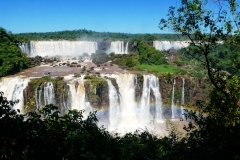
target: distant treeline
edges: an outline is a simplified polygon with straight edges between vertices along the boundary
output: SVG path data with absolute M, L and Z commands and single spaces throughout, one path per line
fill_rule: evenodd
M 23 33 L 15 34 L 16 38 L 20 41 L 24 41 L 37 40 L 90 40 L 101 41 L 112 40 L 110 41 L 119 40 L 123 40 L 130 41 L 136 39 L 137 37 L 141 37 L 142 39 L 147 41 L 160 40 L 170 40 L 174 41 L 179 40 L 180 37 L 182 41 L 183 40 L 187 40 L 187 38 L 177 34 L 156 34 L 158 33 L 152 34 L 136 34 L 124 33 L 104 32 L 97 32 L 89 30 L 83 29 L 79 29 L 81 30 L 74 30 L 70 31 L 68 30 L 64 31 L 37 33 L 38 32 L 28 33 Z

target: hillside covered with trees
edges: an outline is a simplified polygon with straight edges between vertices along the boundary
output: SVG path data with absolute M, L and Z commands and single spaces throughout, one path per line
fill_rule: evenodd
M 21 71 L 23 69 L 28 67 L 29 63 L 28 59 L 26 54 L 21 52 L 21 51 L 17 45 L 17 41 L 13 35 L 9 34 L 2 28 L 0 28 L 0 77 L 3 76 Z

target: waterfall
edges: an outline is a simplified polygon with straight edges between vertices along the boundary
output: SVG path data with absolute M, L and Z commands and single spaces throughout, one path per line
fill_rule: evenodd
M 30 56 L 36 56 L 38 55 L 43 57 L 46 56 L 57 56 L 55 55 L 64 56 L 78 56 L 83 54 L 84 53 L 93 54 L 91 53 L 96 53 L 96 51 L 98 48 L 97 42 L 91 41 L 69 41 L 64 40 L 60 41 L 31 41 L 30 44 L 25 44 L 27 43 L 21 44 L 20 43 L 19 47 L 22 51 L 23 52 L 27 53 Z
M 147 125 L 152 119 L 153 118 L 150 113 L 150 90 L 152 90 L 155 98 L 155 118 L 158 122 L 162 121 L 162 100 L 161 95 L 159 91 L 159 80 L 156 76 L 152 75 L 144 75 L 143 87 L 141 100 L 140 105 L 140 111 L 139 115 L 140 115 L 139 119 L 140 121 L 144 121 L 146 123 L 143 125 Z
M 185 90 L 184 92 L 185 80 L 185 78 L 183 78 L 182 81 L 182 89 L 181 102 L 181 115 L 183 119 L 184 117 L 184 105 L 185 103 L 184 96 L 185 92 L 184 94 Z
M 86 101 L 86 97 L 84 83 L 84 76 L 81 77 L 76 79 L 75 79 L 68 84 L 70 88 L 70 96 L 67 98 L 71 98 L 69 100 L 71 103 L 71 109 L 81 110 L 85 110 L 84 111 L 83 115 L 85 119 L 92 110 L 92 108 L 89 102 Z
M 119 121 L 120 116 L 120 112 L 119 97 L 116 89 L 112 84 L 111 80 L 106 79 L 108 80 L 107 81 L 109 89 L 109 105 L 110 103 L 109 110 L 109 118 L 110 124 L 109 128 L 110 130 L 114 130 L 117 129 L 116 127 Z
M 139 118 L 140 122 L 144 123 L 143 124 L 143 126 L 145 126 L 149 123 L 152 118 L 152 116 L 150 114 L 150 76 L 148 75 L 144 75 L 143 78 L 144 78 L 143 85 L 142 95 L 140 103 L 140 107 Z
M 128 54 L 128 42 L 127 42 L 125 47 L 124 45 L 124 41 L 113 41 L 115 42 L 111 42 L 110 48 L 110 52 L 108 53 L 114 52 L 116 54 Z
M 55 104 L 55 98 L 54 87 L 52 82 L 45 82 L 44 85 L 44 104 L 46 105 L 51 104 Z
M 39 90 L 35 89 L 35 96 L 36 108 L 38 108 L 38 110 L 41 106 L 39 99 L 39 96 L 38 91 Z
M 172 114 L 172 119 L 175 119 L 176 117 L 176 110 L 174 102 L 174 98 L 175 86 L 176 82 L 175 81 L 175 77 L 174 79 L 172 91 L 172 102 L 171 106 Z
M 120 105 L 121 111 L 119 121 L 119 123 L 117 127 L 119 132 L 124 133 L 129 132 L 133 132 L 136 128 L 141 127 L 138 120 L 137 115 L 138 110 L 135 102 L 135 88 L 136 76 L 133 74 L 118 74 L 120 75 L 115 75 L 116 81 L 118 85 L 119 89 L 120 99 Z
M 176 49 L 181 49 L 181 48 L 189 46 L 189 43 L 186 41 L 153 41 L 153 47 L 156 47 L 154 48 L 161 51 L 164 50 L 168 50 L 172 48 L 178 50 Z
M 110 103 L 109 114 L 110 125 L 109 130 L 116 130 L 121 133 L 133 132 L 137 129 L 142 128 L 140 129 L 148 128 L 148 130 L 153 130 L 154 124 L 152 123 L 155 117 L 156 122 L 163 122 L 162 111 L 162 100 L 160 91 L 159 86 L 159 80 L 156 76 L 152 75 L 143 75 L 143 88 L 140 101 L 138 102 L 135 101 L 135 89 L 137 81 L 137 76 L 133 74 L 127 74 L 100 75 L 103 77 L 108 77 L 115 78 L 118 86 L 118 94 L 116 89 L 112 84 L 110 80 L 107 80 L 109 88 L 109 99 Z M 151 90 L 156 100 L 151 104 L 150 96 L 151 94 Z M 151 113 L 151 110 L 156 111 L 153 113 Z M 151 105 L 153 107 L 155 107 L 151 109 Z M 161 129 L 159 132 L 163 132 Z
M 150 87 L 152 90 L 154 94 L 155 98 L 155 118 L 157 122 L 162 122 L 163 118 L 162 117 L 162 99 L 159 87 L 159 80 L 156 76 L 152 75 L 149 75 L 150 79 Z
M 18 45 L 22 52 L 27 54 L 28 55 L 32 54 L 31 53 L 31 49 L 29 45 L 29 43 L 22 43 L 18 44 Z
M 128 54 L 128 42 L 126 43 L 125 52 L 123 53 Z
M 22 114 L 24 111 L 24 103 L 23 90 L 27 87 L 29 80 L 29 78 L 21 77 L 2 77 L 0 83 L 0 91 L 4 92 L 4 94 L 3 96 L 7 98 L 9 100 L 16 101 L 14 100 L 19 100 L 19 103 L 15 104 L 13 107 L 13 109 L 17 110 L 18 108 Z

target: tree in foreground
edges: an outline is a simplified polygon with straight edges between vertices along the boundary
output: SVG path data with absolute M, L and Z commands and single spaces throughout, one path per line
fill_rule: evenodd
M 188 112 L 185 117 L 192 120 L 186 128 L 187 134 L 181 141 L 175 141 L 173 148 L 173 155 L 178 156 L 178 159 L 220 159 L 225 157 L 228 159 L 240 159 L 240 151 L 239 153 L 240 144 L 240 79 L 239 75 L 240 71 L 240 35 L 239 37 L 240 13 L 239 4 L 234 0 L 216 0 L 212 1 L 196 0 L 181 0 L 180 8 L 170 7 L 167 15 L 169 19 L 161 19 L 159 25 L 160 29 L 168 28 L 189 38 L 189 47 L 184 49 L 186 54 L 200 61 L 206 72 L 213 86 L 212 90 L 209 96 L 210 98 L 209 102 L 203 102 L 199 101 L 197 104 L 201 113 L 196 115 L 196 112 Z M 229 61 L 228 66 L 223 67 L 224 64 L 220 61 L 219 56 L 216 56 L 216 53 L 221 56 L 228 55 Z M 218 50 L 221 45 L 227 47 L 227 51 Z M 210 7 L 214 10 L 209 10 Z
M 98 128 L 97 121 L 95 113 L 91 113 L 87 118 L 83 118 L 82 111 L 73 110 L 62 116 L 60 116 L 56 106 L 50 105 L 45 106 L 42 110 L 20 114 L 16 111 L 11 109 L 16 102 L 10 101 L 3 97 L 3 93 L 0 93 L 0 159 L 12 160 L 13 159 L 42 159 L 66 159 L 70 160 L 74 159 L 109 160 L 156 159 L 160 159 L 168 157 L 170 146 L 167 138 L 160 139 L 147 131 L 142 132 L 138 131 L 121 136 L 116 133 L 109 133 L 104 127 Z

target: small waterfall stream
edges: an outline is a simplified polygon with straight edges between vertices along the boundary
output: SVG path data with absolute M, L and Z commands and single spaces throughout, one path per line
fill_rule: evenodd
M 21 114 L 22 113 L 24 112 L 24 103 L 23 90 L 27 87 L 28 83 L 30 80 L 29 78 L 21 77 L 2 77 L 0 83 L 0 91 L 4 92 L 4 97 L 5 97 L 9 100 L 16 101 L 14 100 L 19 100 L 19 103 L 15 104 L 12 108 L 16 110 L 19 109 Z
M 112 84 L 111 80 L 109 80 L 107 79 L 109 90 L 109 119 L 110 123 L 109 128 L 110 130 L 114 130 L 118 128 L 115 127 L 118 125 L 121 112 L 120 107 L 119 101 L 119 97 L 116 89 Z
M 51 104 L 55 104 L 55 98 L 54 87 L 52 82 L 45 82 L 44 85 L 44 104 L 46 105 Z
M 185 78 L 183 78 L 182 81 L 182 88 L 181 101 L 181 117 L 184 118 L 184 110 L 185 98 L 184 100 L 185 92 L 184 88 L 185 84 Z
M 91 113 L 92 109 L 92 108 L 89 102 L 86 101 L 84 82 L 84 76 L 76 79 L 75 79 L 68 84 L 70 88 L 70 91 L 69 100 L 67 101 L 71 102 L 71 109 L 82 110 L 84 110 L 83 116 L 86 118 L 90 111 Z
M 176 110 L 174 102 L 174 97 L 175 87 L 176 81 L 174 77 L 174 79 L 172 91 L 172 105 L 171 103 L 172 117 L 170 118 L 175 119 L 176 119 Z
M 111 41 L 110 50 L 109 48 L 110 53 L 113 52 L 116 54 L 128 54 L 128 42 L 127 42 L 125 47 L 124 45 L 124 41 L 113 41 L 112 43 Z

